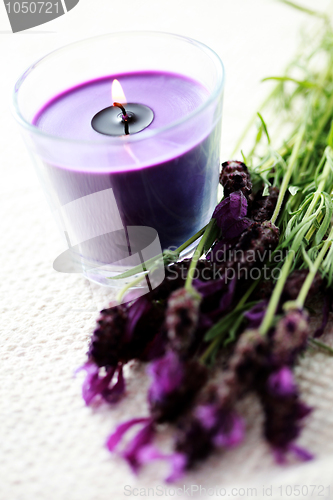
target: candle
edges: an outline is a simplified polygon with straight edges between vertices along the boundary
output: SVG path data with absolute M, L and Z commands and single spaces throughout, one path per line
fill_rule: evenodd
M 177 247 L 207 223 L 216 203 L 218 181 L 220 129 L 222 86 L 212 102 L 211 96 L 212 90 L 201 81 L 180 71 L 156 69 L 125 71 L 83 80 L 58 92 L 41 104 L 31 120 L 34 132 L 33 148 L 39 159 L 39 172 L 48 194 L 51 205 L 60 211 L 61 224 L 71 245 L 92 239 L 88 249 L 79 249 L 82 256 L 97 266 L 104 266 L 115 261 L 115 231 L 125 228 L 145 226 L 157 231 L 162 249 Z M 125 95 L 114 107 L 111 92 L 112 82 L 119 81 Z M 82 206 L 77 200 L 85 200 L 87 209 Z

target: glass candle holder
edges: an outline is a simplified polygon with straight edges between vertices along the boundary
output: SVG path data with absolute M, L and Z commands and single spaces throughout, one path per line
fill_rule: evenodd
M 28 68 L 15 85 L 14 98 L 15 115 L 21 126 L 26 144 L 32 155 L 48 201 L 69 249 L 55 260 L 54 267 L 62 272 L 83 272 L 86 278 L 111 287 L 115 284 L 110 278 L 149 259 L 163 250 L 177 248 L 209 221 L 217 201 L 224 74 L 222 62 L 212 50 L 197 41 L 176 35 L 153 32 L 130 32 L 105 35 L 72 44 L 51 53 Z M 126 132 L 115 135 L 97 131 L 92 125 L 93 118 L 104 109 L 112 107 L 111 86 L 115 78 L 120 82 L 125 95 L 121 98 L 125 107 L 134 103 L 134 115 L 144 108 L 150 109 L 149 124 L 131 134 L 131 123 Z M 124 118 L 120 109 L 115 119 Z

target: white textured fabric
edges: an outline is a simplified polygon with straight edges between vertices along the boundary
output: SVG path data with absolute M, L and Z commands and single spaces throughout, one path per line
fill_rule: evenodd
M 89 338 L 99 309 L 112 298 L 114 292 L 89 283 L 81 276 L 60 274 L 52 270 L 52 261 L 63 249 L 61 240 L 45 201 L 26 150 L 10 112 L 10 94 L 16 78 L 27 66 L 47 52 L 67 43 L 87 36 L 125 29 L 150 29 L 180 33 L 202 41 L 213 48 L 224 59 L 227 75 L 223 124 L 223 160 L 227 159 L 243 127 L 269 89 L 269 84 L 259 84 L 262 77 L 280 73 L 297 47 L 298 30 L 303 25 L 307 31 L 313 25 L 310 18 L 277 2 L 265 0 L 182 0 L 130 0 L 121 3 L 114 0 L 81 1 L 68 15 L 26 33 L 11 34 L 2 2 L 0 6 L 1 91 L 0 96 L 1 220 L 1 270 L 0 293 L 1 300 L 0 363 L 0 500 L 104 500 L 125 498 L 125 486 L 145 488 L 162 484 L 166 471 L 164 463 L 145 468 L 138 478 L 133 476 L 125 463 L 109 454 L 105 448 L 105 439 L 117 423 L 137 415 L 146 415 L 145 389 L 147 385 L 144 366 L 133 365 L 126 368 L 128 383 L 127 397 L 117 406 L 85 407 L 80 393 L 83 374 L 73 377 L 74 370 L 84 362 Z M 308 419 L 300 443 L 315 453 L 318 458 L 307 464 L 295 463 L 282 467 L 276 465 L 260 434 L 260 413 L 257 403 L 250 399 L 243 403 L 243 412 L 247 417 L 247 438 L 242 446 L 223 455 L 216 455 L 179 485 L 226 488 L 226 495 L 235 498 L 262 498 L 263 487 L 272 487 L 272 498 L 296 498 L 278 485 L 317 485 L 311 498 L 327 498 L 327 487 L 332 479 L 333 437 L 333 359 L 319 352 L 306 354 L 297 371 L 305 401 L 317 409 Z M 160 437 L 161 446 L 170 447 L 170 434 L 167 429 Z M 323 341 L 333 344 L 332 320 Z M 315 7 L 321 9 L 327 8 L 328 0 L 316 0 Z M 141 497 L 152 497 L 152 492 L 141 490 Z M 310 498 L 310 492 L 297 498 Z M 232 491 L 232 487 L 246 489 Z M 249 493 L 246 488 L 257 488 Z

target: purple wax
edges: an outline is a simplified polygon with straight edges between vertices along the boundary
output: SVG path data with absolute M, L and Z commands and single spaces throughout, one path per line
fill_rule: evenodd
M 216 117 L 205 114 L 199 121 L 196 111 L 207 101 L 209 93 L 200 83 L 178 74 L 159 72 L 136 72 L 109 76 L 87 82 L 65 91 L 44 105 L 32 122 L 45 133 L 62 138 L 56 152 L 38 151 L 45 161 L 41 174 L 48 185 L 54 206 L 67 204 L 88 195 L 112 188 L 123 226 L 148 226 L 157 230 L 163 249 L 178 246 L 208 222 L 216 202 L 219 166 L 220 114 Z M 98 112 L 112 104 L 111 85 L 114 78 L 119 80 L 126 96 L 127 101 L 146 105 L 154 111 L 154 120 L 145 130 L 126 137 L 110 137 L 98 133 L 91 126 L 92 117 Z M 99 248 L 93 247 L 90 257 L 102 263 L 111 263 L 107 241 Z M 87 227 L 100 224 L 93 216 L 83 222 Z M 69 220 L 69 227 L 77 223 Z M 92 141 L 97 145 L 91 149 Z

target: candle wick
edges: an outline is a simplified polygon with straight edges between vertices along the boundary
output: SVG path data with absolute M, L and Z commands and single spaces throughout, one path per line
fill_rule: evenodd
M 122 104 L 117 102 L 115 102 L 114 101 L 113 106 L 118 107 L 120 108 L 123 114 L 123 117 L 126 119 L 128 116 L 126 110 Z
M 125 108 L 121 103 L 115 102 L 114 101 L 113 106 L 118 107 L 121 109 L 122 113 L 123 114 L 122 119 L 124 123 L 125 135 L 129 135 L 129 131 L 128 122 L 130 120 L 130 116 L 128 116 L 128 115 Z

